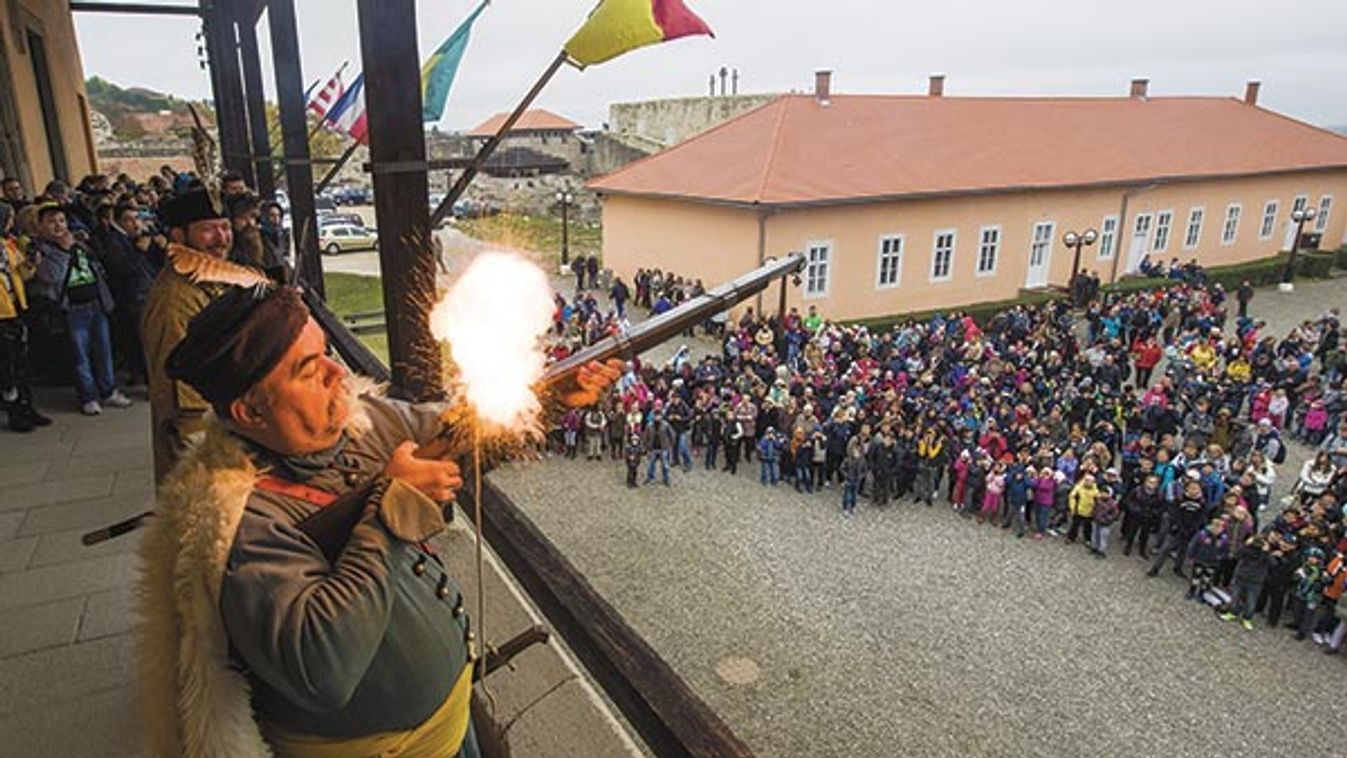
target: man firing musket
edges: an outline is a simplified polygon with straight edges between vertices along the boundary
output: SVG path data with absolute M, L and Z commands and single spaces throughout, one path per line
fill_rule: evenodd
M 327 356 L 327 340 L 295 289 L 239 288 L 225 294 L 195 317 L 167 363 L 167 375 L 196 389 L 216 414 L 199 445 L 189 452 L 160 488 L 156 511 L 110 531 L 115 534 L 149 523 L 141 551 L 139 669 L 150 756 L 279 756 L 298 758 L 384 754 L 476 757 L 479 753 L 469 714 L 475 643 L 458 586 L 426 542 L 445 528 L 443 508 L 464 483 L 454 461 L 417 457 L 463 434 L 444 425 L 457 409 L 438 404 L 409 404 L 382 397 Z M 803 268 L 799 254 L 769 264 L 545 370 L 539 383 L 567 407 L 591 406 L 616 380 L 615 357 L 634 356 Z

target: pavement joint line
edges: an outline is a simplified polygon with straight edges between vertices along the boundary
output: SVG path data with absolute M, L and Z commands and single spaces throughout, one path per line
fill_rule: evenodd
M 564 643 L 560 636 L 554 633 L 549 645 L 576 678 L 586 696 L 619 739 L 630 755 L 643 757 L 647 754 L 638 746 L 626 727 L 612 712 L 613 706 L 603 699 Z M 489 546 L 485 546 L 484 557 L 495 571 L 511 594 L 522 607 L 535 624 L 551 629 L 551 624 L 547 622 L 519 586 Z M 467 517 L 454 520 L 451 528 L 463 531 L 475 540 L 477 532 L 466 525 Z

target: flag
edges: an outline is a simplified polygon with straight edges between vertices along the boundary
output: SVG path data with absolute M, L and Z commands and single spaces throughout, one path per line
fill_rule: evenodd
M 368 144 L 365 98 L 363 92 L 363 72 L 352 83 L 342 96 L 327 112 L 325 120 L 338 130 L 347 134 L 361 144 Z
M 709 26 L 680 0 L 602 0 L 582 26 L 563 47 L 571 60 L 581 67 L 601 63 L 640 47 L 692 35 L 714 35 Z
M 341 77 L 341 69 L 325 84 L 309 102 L 307 107 L 309 111 L 321 119 L 325 117 L 335 103 L 343 97 L 344 87 Z
M 479 5 L 445 41 L 426 60 L 421 70 L 421 84 L 423 107 L 422 122 L 436 122 L 442 117 L 450 90 L 468 43 L 473 24 L 490 0 L 484 0 Z

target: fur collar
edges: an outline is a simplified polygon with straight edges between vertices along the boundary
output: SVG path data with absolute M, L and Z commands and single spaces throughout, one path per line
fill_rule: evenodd
M 230 666 L 228 637 L 218 611 L 224 568 L 242 514 L 259 473 L 243 446 L 218 419 L 212 419 L 200 443 L 185 455 L 159 489 L 157 507 L 140 548 L 140 572 L 137 582 L 137 673 L 148 757 L 153 758 L 269 758 L 272 754 L 253 716 L 247 677 Z M 372 425 L 360 397 L 382 391 L 370 380 L 353 377 L 347 381 L 352 397 L 348 434 L 358 437 Z

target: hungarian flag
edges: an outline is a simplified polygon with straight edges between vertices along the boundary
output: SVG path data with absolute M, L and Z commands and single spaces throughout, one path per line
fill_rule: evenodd
M 680 0 L 602 0 L 584 24 L 563 47 L 573 63 L 581 67 L 602 63 L 637 48 L 692 35 L 714 35 L 709 26 Z
M 442 117 L 450 90 L 468 43 L 473 24 L 490 0 L 484 0 L 453 33 L 426 60 L 421 70 L 421 82 L 423 107 L 422 122 L 436 122 Z
M 327 111 L 325 120 L 334 127 L 362 144 L 368 144 L 368 138 L 365 99 L 363 92 L 363 73 L 358 76 L 335 104 Z

